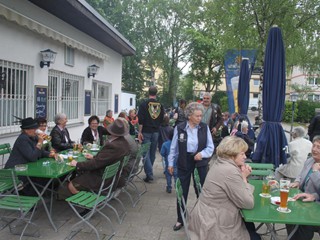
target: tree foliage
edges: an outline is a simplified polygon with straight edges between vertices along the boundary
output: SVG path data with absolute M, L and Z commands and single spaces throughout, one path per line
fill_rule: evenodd
M 209 15 L 213 17 L 212 20 L 221 33 L 221 40 L 229 48 L 243 49 L 244 48 L 254 48 L 259 50 L 258 58 L 263 67 L 265 47 L 269 30 L 273 25 L 277 25 L 282 29 L 286 51 L 286 62 L 288 67 L 297 65 L 307 67 L 315 67 L 313 63 L 319 62 L 319 57 L 316 53 L 319 49 L 320 9 L 319 1 L 313 0 L 279 0 L 275 1 L 255 0 L 231 0 L 227 1 L 221 0 L 211 0 L 206 3 Z
M 124 90 L 135 92 L 138 99 L 144 96 L 142 91 L 145 81 L 157 78 L 156 84 L 160 86 L 163 100 L 169 105 L 175 102 L 176 98 L 191 93 L 191 84 L 196 82 L 202 85 L 205 90 L 210 92 L 220 85 L 223 72 L 223 59 L 225 52 L 229 49 L 258 49 L 258 65 L 263 66 L 264 51 L 269 29 L 274 25 L 278 25 L 282 30 L 286 51 L 286 62 L 288 71 L 293 66 L 300 66 L 312 71 L 319 70 L 319 55 L 320 3 L 316 0 L 216 0 L 100 0 L 87 0 L 90 4 L 136 47 L 136 56 L 124 57 L 122 80 Z M 187 77 L 181 78 L 183 69 L 188 63 L 191 67 Z

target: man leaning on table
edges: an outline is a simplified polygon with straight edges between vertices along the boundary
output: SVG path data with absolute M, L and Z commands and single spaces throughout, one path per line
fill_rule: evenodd
M 311 152 L 313 156 L 307 159 L 299 175 L 296 179 L 295 182 L 291 183 L 291 187 L 298 187 L 303 193 L 298 194 L 293 198 L 297 200 L 300 199 L 305 202 L 320 201 L 320 136 L 318 135 L 313 138 L 313 143 Z M 307 226 L 301 225 L 293 235 L 291 239 L 294 240 L 298 240 L 302 239 L 305 240 L 309 240 L 313 239 L 314 233 L 320 231 L 320 226 Z M 286 225 L 288 234 L 292 232 L 294 225 Z
M 86 154 L 85 156 L 88 160 L 84 162 L 78 162 L 74 160 L 71 162 L 71 166 L 75 166 L 80 174 L 68 183 L 68 187 L 69 191 L 73 194 L 77 194 L 80 190 L 88 190 L 99 191 L 100 186 L 102 182 L 102 177 L 106 166 L 113 164 L 122 159 L 129 154 L 129 145 L 124 136 L 129 133 L 129 129 L 122 120 L 116 119 L 114 122 L 107 126 L 107 130 L 110 134 L 110 136 L 105 144 L 95 157 L 90 154 Z M 106 180 L 105 186 L 111 185 L 111 180 Z
M 22 164 L 26 164 L 30 162 L 34 162 L 41 158 L 46 157 L 54 157 L 56 153 L 45 151 L 42 146 L 44 139 L 44 135 L 37 135 L 36 130 L 38 129 L 38 125 L 37 121 L 30 117 L 23 119 L 18 119 L 21 124 L 20 129 L 21 127 L 21 133 L 18 137 L 15 142 L 9 158 L 5 165 L 5 168 L 14 168 L 15 165 Z M 28 181 L 26 177 L 20 176 L 18 177 L 23 183 L 24 188 L 21 192 L 21 194 L 26 195 L 36 195 L 36 194 L 31 185 L 28 185 Z M 47 179 L 36 178 L 32 178 L 32 181 L 41 184 L 45 184 Z

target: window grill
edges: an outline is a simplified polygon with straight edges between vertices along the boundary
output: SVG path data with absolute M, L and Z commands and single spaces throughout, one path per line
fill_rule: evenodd
M 92 86 L 92 114 L 99 116 L 105 116 L 107 110 L 112 108 L 111 107 L 111 84 L 107 84 L 96 81 L 93 81 Z
M 84 90 L 83 86 L 84 82 L 84 77 L 65 73 L 53 70 L 49 70 L 48 91 L 48 122 L 54 122 L 54 116 L 58 113 L 64 113 L 67 115 L 69 123 L 73 123 L 78 122 L 83 120 L 83 108 L 84 104 L 83 101 Z
M 19 123 L 15 122 L 18 120 L 14 116 L 22 118 L 33 116 L 33 95 L 32 91 L 34 85 L 32 75 L 33 71 L 33 67 L 26 65 L 18 63 L 2 60 L 0 60 L 0 128 L 0 134 L 10 133 L 15 132 L 20 130 Z

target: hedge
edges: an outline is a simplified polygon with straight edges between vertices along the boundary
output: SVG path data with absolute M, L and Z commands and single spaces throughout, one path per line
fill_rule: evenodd
M 316 108 L 320 108 L 320 104 L 319 102 L 315 102 L 304 100 L 298 100 L 295 105 L 294 118 L 294 122 L 307 123 L 309 123 L 311 119 L 315 116 L 315 110 Z M 285 108 L 283 116 L 283 121 L 286 122 L 291 122 L 292 114 L 292 106 L 293 102 L 287 101 L 285 103 Z

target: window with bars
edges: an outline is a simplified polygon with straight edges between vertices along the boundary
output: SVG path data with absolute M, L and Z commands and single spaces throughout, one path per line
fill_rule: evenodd
M 48 121 L 54 121 L 54 116 L 58 113 L 66 113 L 69 122 L 78 122 L 82 120 L 83 112 L 83 93 L 84 91 L 83 87 L 84 81 L 84 77 L 65 73 L 53 70 L 49 70 L 48 89 Z
M 107 110 L 111 109 L 111 84 L 107 84 L 96 81 L 93 81 L 92 86 L 92 111 L 92 115 L 103 116 L 105 115 Z
M 0 60 L 0 126 L 0 134 L 15 132 L 20 130 L 19 126 L 20 124 L 16 122 L 17 120 L 14 116 L 21 118 L 32 117 L 33 115 L 33 85 L 34 87 L 32 76 L 33 71 L 33 67 L 26 65 L 8 61 Z

